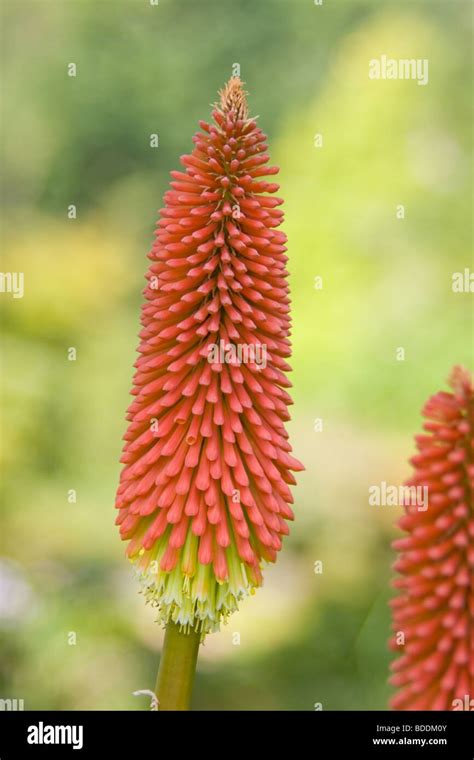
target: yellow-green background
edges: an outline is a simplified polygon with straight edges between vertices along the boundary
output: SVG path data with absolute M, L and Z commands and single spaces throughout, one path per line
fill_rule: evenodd
M 472 365 L 472 295 L 451 292 L 451 273 L 471 267 L 470 2 L 396 2 L 281 0 L 174 0 L 114 2 L 79 0 L 1 0 L 2 34 L 2 271 L 25 272 L 25 298 L 0 295 L 3 312 L 2 428 L 3 456 L 0 587 L 0 697 L 24 698 L 26 708 L 140 709 L 148 703 L 131 692 L 153 687 L 162 635 L 151 609 L 145 607 L 115 528 L 113 504 L 136 344 L 143 277 L 160 200 L 180 155 L 191 150 L 198 119 L 208 117 L 211 103 L 237 61 L 250 94 L 250 107 L 269 136 L 272 161 L 279 164 L 289 246 L 294 325 L 292 443 L 306 467 L 295 490 L 296 521 L 277 564 L 265 572 L 265 587 L 245 603 L 221 633 L 208 637 L 200 659 L 194 706 L 199 708 L 300 709 L 385 709 L 390 690 L 387 685 L 391 543 L 399 508 L 368 506 L 368 487 L 383 480 L 397 484 L 407 476 L 423 400 L 443 386 L 453 363 Z M 369 80 L 368 61 L 381 56 L 429 59 L 429 83 Z M 77 204 L 78 219 L 67 220 L 68 205 Z M 159 149 L 149 148 L 150 133 L 159 133 Z M 396 205 L 405 205 L 405 220 L 396 219 Z M 68 489 L 77 489 L 77 504 L 68 503 Z M 68 347 L 77 349 L 77 362 L 67 361 Z M 396 348 L 405 347 L 406 361 L 396 361 Z M 66 76 L 71 61 L 77 65 L 77 78 Z M 323 418 L 323 432 L 313 432 L 315 418 Z M 314 147 L 314 134 L 323 134 L 323 148 Z M 312 571 L 317 560 L 324 562 L 322 576 Z M 323 277 L 323 291 L 312 287 L 317 275 Z M 68 632 L 76 632 L 77 645 L 68 645 Z

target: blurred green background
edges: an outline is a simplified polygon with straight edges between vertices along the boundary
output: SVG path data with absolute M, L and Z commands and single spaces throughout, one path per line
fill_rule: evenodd
M 423 401 L 443 385 L 453 363 L 472 365 L 472 295 L 452 293 L 451 274 L 472 265 L 470 132 L 472 76 L 470 2 L 395 2 L 284 0 L 162 0 L 154 7 L 148 1 L 2 0 L 3 157 L 2 271 L 25 272 L 24 299 L 0 294 L 3 312 L 2 391 L 3 470 L 0 581 L 0 697 L 23 698 L 27 709 L 144 709 L 149 702 L 131 692 L 153 687 L 163 634 L 142 599 L 114 524 L 114 498 L 139 325 L 139 306 L 153 230 L 170 171 L 192 147 L 191 137 L 237 62 L 250 94 L 250 107 L 269 136 L 272 162 L 280 164 L 289 248 L 294 326 L 292 443 L 306 467 L 295 490 L 296 520 L 277 565 L 266 570 L 264 586 L 219 633 L 208 637 L 201 654 L 194 703 L 198 709 L 315 709 L 385 709 L 390 690 L 387 685 L 391 549 L 399 508 L 368 506 L 368 487 L 383 480 L 397 484 L 407 477 Z M 381 56 L 429 59 L 429 83 L 369 80 L 368 61 Z M 150 134 L 159 134 L 159 148 L 150 148 Z M 77 205 L 77 219 L 68 219 L 68 205 Z M 76 78 L 66 75 L 69 62 L 77 65 Z M 70 346 L 77 350 L 77 361 L 67 360 Z M 397 205 L 405 206 L 405 219 L 397 218 Z M 323 574 L 313 572 L 316 561 L 323 561 Z M 399 347 L 405 348 L 405 361 L 396 360 Z M 324 430 L 313 430 L 319 417 Z M 313 287 L 319 275 L 324 288 Z

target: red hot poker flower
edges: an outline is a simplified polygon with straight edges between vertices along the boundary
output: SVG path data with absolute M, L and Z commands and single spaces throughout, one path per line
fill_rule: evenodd
M 289 419 L 288 370 L 290 323 L 284 233 L 276 229 L 282 221 L 281 200 L 272 196 L 279 187 L 261 178 L 278 172 L 276 167 L 267 167 L 266 136 L 248 116 L 246 101 L 240 80 L 233 77 L 223 89 L 211 123 L 200 122 L 201 130 L 195 135 L 193 152 L 180 158 L 186 172 L 171 172 L 172 181 L 161 212 L 144 292 L 139 351 L 132 393 L 136 396 L 128 411 L 129 425 L 122 460 L 124 464 L 116 501 L 121 538 L 129 541 L 128 554 L 141 571 L 147 599 L 158 607 L 160 620 L 205 633 L 219 628 L 220 620 L 237 608 L 238 601 L 262 583 L 261 562 L 275 561 L 283 536 L 288 533 L 287 521 L 293 519 L 289 486 L 295 482 L 292 472 L 303 468 L 292 456 L 283 422 Z
M 398 524 L 409 536 L 394 542 L 394 547 L 401 553 L 394 567 L 401 575 L 394 584 L 401 594 L 393 600 L 393 635 L 390 646 L 403 654 L 393 663 L 391 683 L 399 689 L 390 704 L 396 710 L 454 710 L 474 708 L 474 516 L 473 505 L 474 471 L 474 392 L 470 374 L 462 367 L 455 367 L 449 379 L 454 393 L 440 392 L 429 399 L 422 412 L 428 421 L 423 425 L 428 434 L 415 436 L 419 453 L 410 460 L 416 470 L 407 485 L 428 488 L 428 506 L 426 511 L 407 511 Z

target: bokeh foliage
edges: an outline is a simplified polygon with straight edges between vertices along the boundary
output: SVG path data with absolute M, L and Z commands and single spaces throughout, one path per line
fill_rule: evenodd
M 138 328 L 138 312 L 147 252 L 170 168 L 177 168 L 179 155 L 190 150 L 192 133 L 237 61 L 249 89 L 251 109 L 269 136 L 272 159 L 281 165 L 281 196 L 285 196 L 294 318 L 294 405 L 291 432 L 296 454 L 308 466 L 295 492 L 297 521 L 277 565 L 266 572 L 266 584 L 220 634 L 209 637 L 202 654 L 195 703 L 198 708 L 303 709 L 382 709 L 386 706 L 391 552 L 389 544 L 398 510 L 368 507 L 367 487 L 382 480 L 398 483 L 406 476 L 421 405 L 444 381 L 453 363 L 472 365 L 472 314 L 469 295 L 451 292 L 451 274 L 471 265 L 469 4 L 465 2 L 372 2 L 353 0 L 316 6 L 309 0 L 240 0 L 231 4 L 215 0 L 105 1 L 3 0 L 2 74 L 4 79 L 2 162 L 3 189 L 2 270 L 25 272 L 25 298 L 0 295 L 3 314 L 2 431 L 4 439 L 0 584 L 0 696 L 24 698 L 27 708 L 137 709 L 145 705 L 130 693 L 153 685 L 162 635 L 139 595 L 114 525 L 113 501 Z M 370 81 L 367 74 L 369 58 L 385 55 L 429 59 L 430 83 Z M 67 205 L 77 204 L 78 219 L 67 220 Z M 313 432 L 314 418 L 323 418 L 324 432 Z M 77 78 L 66 76 L 69 62 L 77 64 Z M 396 219 L 396 205 L 405 205 L 406 219 Z M 395 361 L 399 345 L 406 349 L 405 362 Z M 159 134 L 159 149 L 150 148 L 151 133 Z M 69 347 L 77 348 L 77 361 L 67 361 Z M 323 134 L 323 148 L 313 147 L 316 133 Z M 314 290 L 314 277 L 323 277 L 323 290 Z M 324 562 L 322 576 L 312 570 L 317 560 Z M 68 503 L 69 489 L 77 490 L 77 503 Z M 77 645 L 68 645 L 68 633 L 76 632 Z

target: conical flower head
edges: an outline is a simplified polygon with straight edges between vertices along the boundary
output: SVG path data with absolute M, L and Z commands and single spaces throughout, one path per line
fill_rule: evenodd
M 194 136 L 194 152 L 181 158 L 185 172 L 174 171 L 152 247 L 142 310 L 139 352 L 122 460 L 124 464 L 116 503 L 122 539 L 129 540 L 128 555 L 140 569 L 147 599 L 158 607 L 160 619 L 205 632 L 218 629 L 220 620 L 236 609 L 239 601 L 262 582 L 261 561 L 273 562 L 292 518 L 290 485 L 295 482 L 292 472 L 303 468 L 292 456 L 284 423 L 289 419 L 288 370 L 290 322 L 284 233 L 276 229 L 282 221 L 281 200 L 272 196 L 279 186 L 261 179 L 278 171 L 275 167 L 267 167 L 266 138 L 254 120 L 248 119 L 246 100 L 239 78 L 232 78 L 222 91 L 211 125 L 200 121 L 201 130 Z
M 464 368 L 456 367 L 449 378 L 453 393 L 440 392 L 430 398 L 424 408 L 426 434 L 416 436 L 418 454 L 411 459 L 415 471 L 407 486 L 427 489 L 427 508 L 407 508 L 398 525 L 409 535 L 393 543 L 400 555 L 394 568 L 402 575 L 393 583 L 401 592 L 393 601 L 393 636 L 390 647 L 402 654 L 393 664 L 391 683 L 400 689 L 390 704 L 396 710 L 453 710 L 474 708 L 474 522 L 473 499 L 474 474 L 474 394 L 471 377 Z

